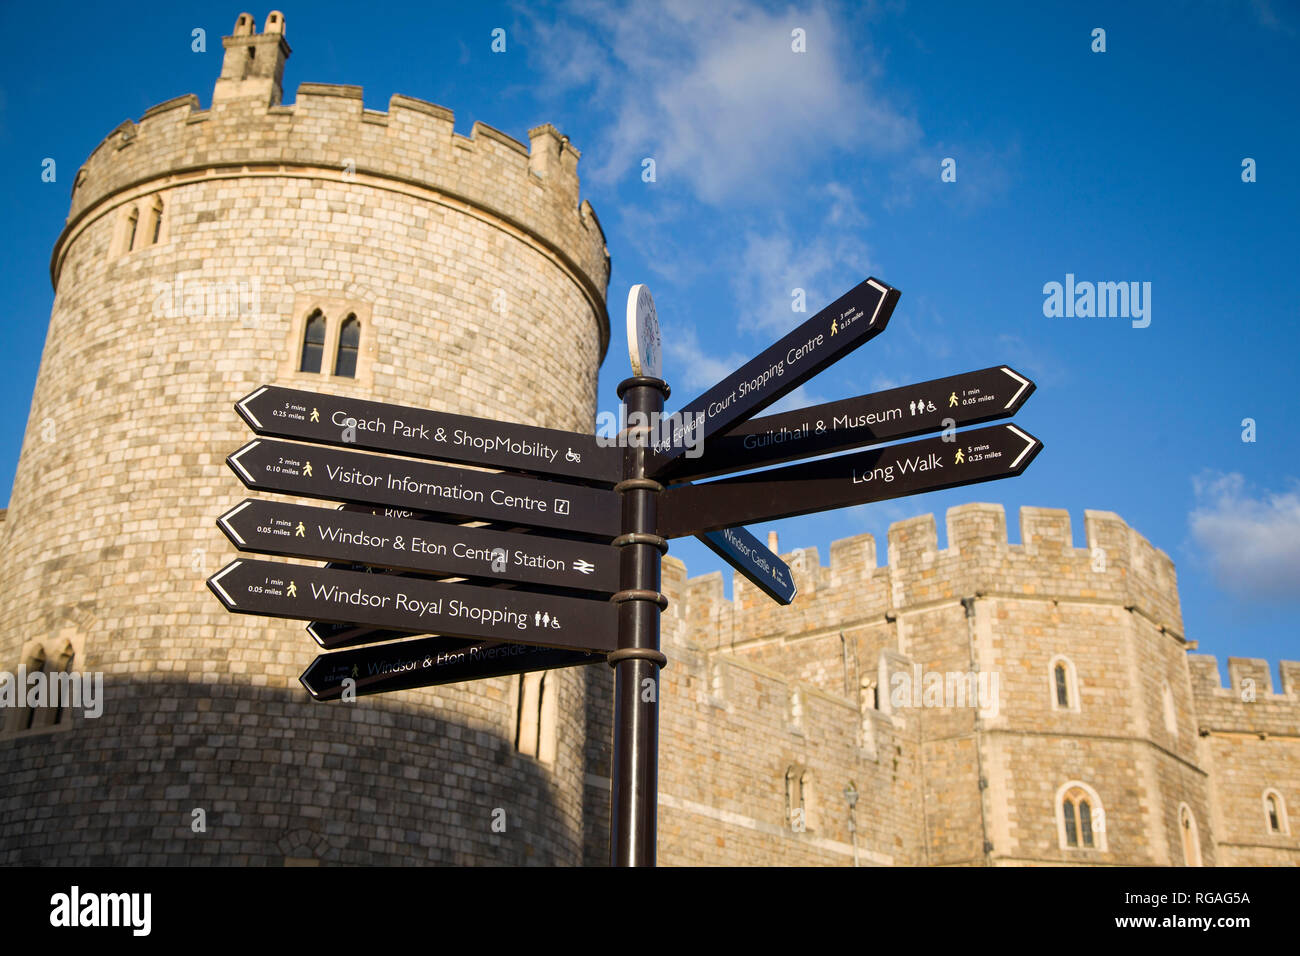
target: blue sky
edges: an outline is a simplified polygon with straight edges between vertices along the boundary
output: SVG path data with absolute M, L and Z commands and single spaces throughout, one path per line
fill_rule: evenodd
M 358 4 L 316 2 L 284 7 L 293 54 L 286 71 L 286 102 L 301 81 L 362 84 L 367 106 L 381 110 L 395 91 L 451 107 L 464 134 L 477 119 L 526 141 L 527 128 L 550 120 L 582 150 L 583 191 L 602 218 L 614 266 L 609 295 L 613 337 L 601 378 L 601 409 L 615 408 L 614 385 L 629 372 L 622 311 L 629 285 L 645 281 L 656 297 L 675 409 L 808 316 L 791 312 L 791 289 L 804 288 L 810 314 L 871 274 L 904 293 L 887 333 L 803 386 L 784 406 L 820 402 L 1006 362 L 1035 379 L 1039 389 L 1016 419 L 1047 447 L 1022 478 L 750 528 L 780 531 L 782 550 L 816 546 L 826 562 L 830 540 L 868 531 L 883 545 L 890 522 L 975 500 L 1004 503 L 1015 543 L 1021 504 L 1068 508 L 1081 546 L 1084 509 L 1114 510 L 1176 561 L 1187 636 L 1218 657 L 1300 658 L 1300 454 L 1288 429 L 1300 411 L 1296 391 L 1300 184 L 1291 165 L 1299 154 L 1300 14 L 1292 4 L 1222 0 L 1166 4 L 907 3 L 778 5 L 752 3 Z M 162 100 L 195 91 L 206 106 L 238 8 L 225 4 L 145 3 L 120 7 L 51 2 L 0 7 L 0 162 L 5 174 L 0 255 L 10 296 L 0 368 L 0 500 L 8 497 L 52 303 L 48 264 L 77 167 L 110 130 Z M 1070 273 L 1081 280 L 1151 282 L 1150 326 L 1135 329 L 1129 319 L 1045 317 L 1043 286 Z M 723 566 L 702 544 L 674 543 L 694 575 Z M 57 160 L 57 182 L 41 182 L 43 158 Z M 191 51 L 193 29 L 207 30 L 207 53 Z M 956 159 L 956 182 L 940 182 L 943 159 Z M 495 27 L 506 29 L 505 53 L 489 50 Z M 1257 182 L 1242 182 L 1244 158 L 1255 159 Z M 1256 441 L 1242 442 L 1243 418 L 1255 419 Z M 1094 28 L 1105 29 L 1106 52 L 1092 52 Z M 654 158 L 656 182 L 642 181 L 643 159 Z M 793 30 L 804 30 L 806 53 L 791 51 Z

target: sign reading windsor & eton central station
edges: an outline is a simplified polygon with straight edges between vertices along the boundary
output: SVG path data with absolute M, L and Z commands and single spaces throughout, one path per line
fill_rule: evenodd
M 659 671 L 668 663 L 660 648 L 660 562 L 671 538 L 694 535 L 776 602 L 789 605 L 797 594 L 791 569 L 742 525 L 1011 477 L 1024 471 L 1043 446 L 1034 436 L 1008 423 L 957 431 L 1014 416 L 1034 391 L 1034 383 L 1007 366 L 995 366 L 789 412 L 759 417 L 762 410 L 886 330 L 900 293 L 878 279 L 868 278 L 672 415 L 663 415 L 662 344 L 653 300 L 644 284 L 632 287 L 626 308 L 632 376 L 619 385 L 621 431 L 613 438 L 265 385 L 234 406 L 257 437 L 228 456 L 228 467 L 253 491 L 321 499 L 335 506 L 317 507 L 271 498 L 245 498 L 216 520 L 239 552 L 327 563 L 320 565 L 239 557 L 210 578 L 209 587 L 230 612 L 309 621 L 308 632 L 323 649 L 300 678 L 313 699 L 325 701 L 602 662 L 615 668 L 611 859 L 616 865 L 654 864 Z

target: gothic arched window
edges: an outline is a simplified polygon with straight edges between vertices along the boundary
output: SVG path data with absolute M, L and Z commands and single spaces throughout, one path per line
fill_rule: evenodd
M 300 366 L 300 371 L 317 373 L 321 371 L 323 354 L 326 332 L 326 320 L 320 311 L 316 310 L 308 319 L 305 327 L 303 341 Z
M 355 377 L 360 338 L 360 324 L 355 314 L 349 314 L 343 323 L 340 331 L 335 363 L 334 374 L 338 376 Z
M 1098 796 L 1092 788 L 1078 781 L 1071 781 L 1058 790 L 1057 803 L 1057 817 L 1059 842 L 1062 849 L 1096 850 L 1106 850 L 1105 815 Z
M 1065 711 L 1076 711 L 1080 710 L 1076 672 L 1072 660 L 1062 655 L 1056 655 L 1049 663 L 1050 700 L 1052 710 Z

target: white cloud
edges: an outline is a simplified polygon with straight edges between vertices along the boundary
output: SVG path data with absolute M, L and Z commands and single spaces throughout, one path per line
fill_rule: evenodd
M 545 82 L 559 90 L 590 89 L 589 101 L 608 114 L 611 125 L 583 177 L 601 184 L 639 173 L 643 157 L 655 158 L 658 182 L 685 181 L 699 199 L 714 204 L 750 199 L 764 205 L 817 162 L 848 154 L 887 153 L 905 148 L 920 138 L 916 122 L 893 108 L 868 86 L 872 51 L 848 46 L 845 31 L 824 7 L 774 12 L 737 0 L 715 3 L 675 2 L 610 5 L 574 0 L 551 23 L 521 8 L 535 34 Z M 794 53 L 790 35 L 797 26 L 807 33 L 807 53 Z
M 823 237 L 796 247 L 789 237 L 789 230 L 779 229 L 770 233 L 746 232 L 733 273 L 734 296 L 740 310 L 739 327 L 781 335 L 804 321 L 870 275 L 870 251 L 865 243 L 852 233 L 830 240 Z M 793 311 L 795 289 L 803 289 L 805 312 Z
M 1188 518 L 1193 539 L 1203 551 L 1219 584 L 1227 591 L 1249 598 L 1295 601 L 1300 595 L 1300 482 L 1294 482 L 1290 491 L 1252 496 L 1241 473 L 1215 474 L 1208 473 L 1193 480 L 1197 504 Z

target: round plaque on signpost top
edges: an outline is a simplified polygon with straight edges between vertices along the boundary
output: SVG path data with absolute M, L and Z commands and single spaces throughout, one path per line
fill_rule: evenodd
M 629 291 L 627 303 L 627 329 L 631 366 L 634 375 L 655 378 L 662 378 L 662 353 L 660 333 L 654 302 L 646 284 L 635 284 Z

